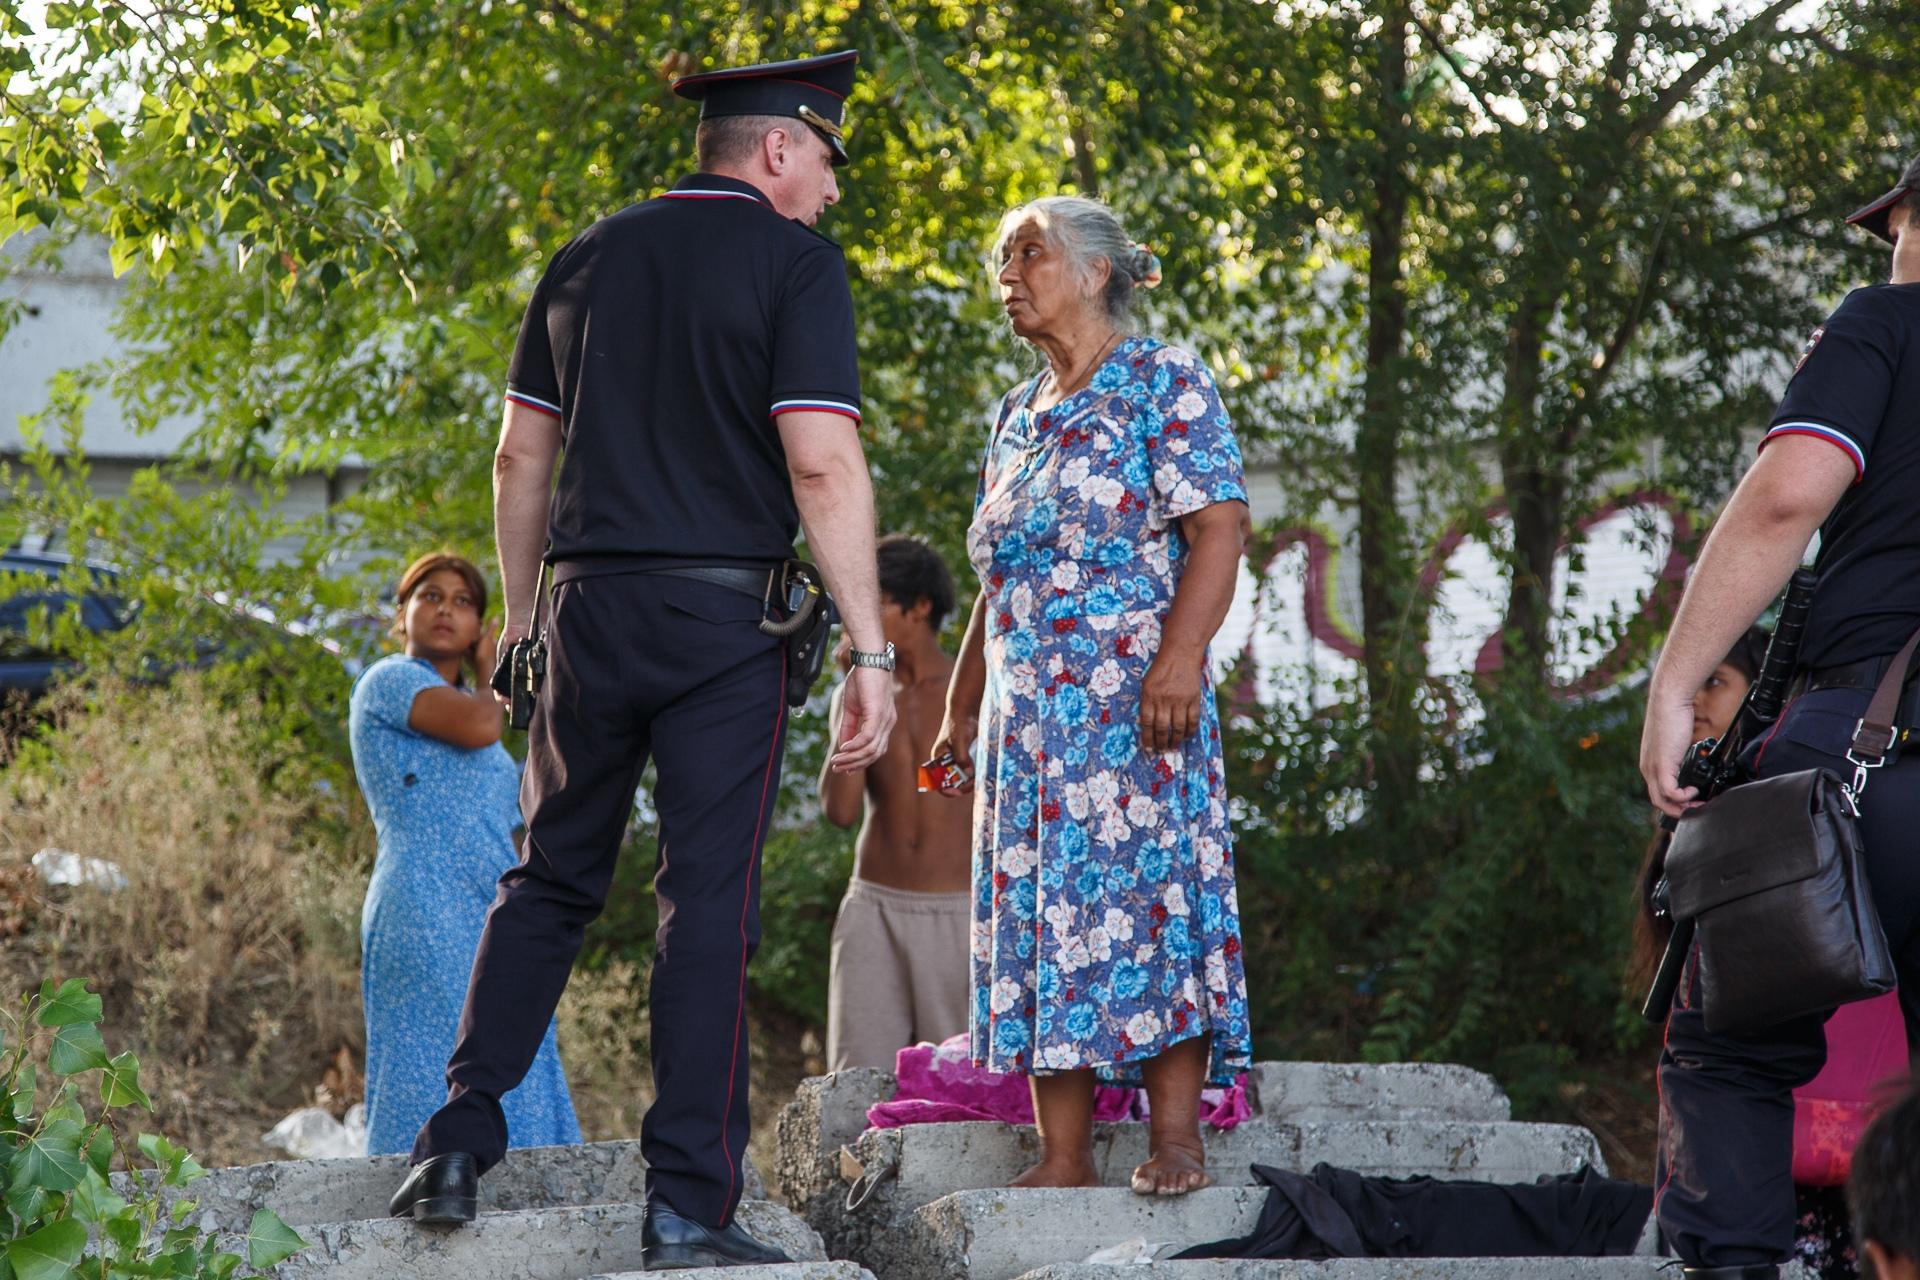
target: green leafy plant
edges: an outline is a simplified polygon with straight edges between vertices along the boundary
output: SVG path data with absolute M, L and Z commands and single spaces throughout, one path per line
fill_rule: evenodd
M 109 1056 L 100 1032 L 102 1001 L 77 978 L 56 985 L 50 979 L 15 1012 L 0 1013 L 0 1155 L 5 1171 L 5 1195 L 0 1200 L 0 1280 L 129 1280 L 134 1277 L 176 1277 L 182 1280 L 220 1280 L 272 1267 L 306 1247 L 306 1242 L 269 1209 L 255 1213 L 244 1241 L 245 1255 L 224 1251 L 214 1236 L 187 1221 L 197 1206 L 179 1193 L 207 1173 L 187 1152 L 156 1133 L 131 1136 L 120 1116 L 133 1108 L 152 1111 L 151 1100 L 139 1082 L 139 1060 L 131 1051 Z M 41 1111 L 41 1062 L 51 1079 L 46 1108 Z M 98 1092 L 94 1116 L 83 1103 L 83 1084 Z M 126 1172 L 114 1177 L 116 1158 Z

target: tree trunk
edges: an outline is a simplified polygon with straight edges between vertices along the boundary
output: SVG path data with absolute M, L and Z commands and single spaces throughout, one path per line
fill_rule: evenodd
M 1373 756 L 1383 819 L 1398 810 L 1391 797 L 1406 794 L 1416 783 L 1419 756 L 1415 698 L 1423 673 L 1423 657 L 1414 624 L 1414 580 L 1397 493 L 1404 400 L 1401 390 L 1407 317 L 1403 254 L 1406 217 L 1412 193 L 1409 158 L 1411 120 L 1407 110 L 1407 46 L 1413 24 L 1408 4 L 1397 0 L 1389 7 L 1378 44 L 1379 144 L 1371 176 L 1371 206 L 1368 212 L 1368 333 L 1364 400 L 1355 443 L 1364 658 Z
M 1503 487 L 1513 529 L 1512 579 L 1503 630 L 1502 680 L 1544 690 L 1547 686 L 1552 592 L 1566 486 L 1565 477 L 1542 439 L 1539 418 L 1545 320 L 1551 307 L 1536 294 L 1522 307 L 1509 334 L 1503 393 L 1500 459 Z

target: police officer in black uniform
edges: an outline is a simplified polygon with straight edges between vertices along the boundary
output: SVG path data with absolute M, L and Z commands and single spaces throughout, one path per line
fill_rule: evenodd
M 527 829 L 521 865 L 504 875 L 479 948 L 448 1077 L 449 1101 L 424 1126 L 391 1212 L 429 1223 L 472 1219 L 478 1177 L 503 1156 L 509 1138 L 499 1100 L 528 1070 L 589 924 L 602 909 L 643 766 L 657 763 L 659 930 L 649 998 L 656 1100 L 642 1126 L 648 1203 L 643 1243 L 647 1269 L 787 1261 L 734 1222 L 748 1133 L 747 963 L 758 941 L 759 856 L 776 800 L 786 722 L 786 645 L 758 625 L 781 610 L 767 592 L 802 524 L 851 639 L 857 689 L 831 760 L 837 769 L 862 769 L 882 754 L 893 722 L 892 655 L 881 633 L 870 480 L 857 432 L 861 412 L 850 292 L 842 251 L 810 226 L 839 195 L 834 169 L 846 161 L 841 125 L 858 55 L 850 50 L 818 58 L 705 73 L 678 80 L 674 91 L 702 103 L 697 172 L 667 192 L 602 219 L 557 252 L 532 295 L 509 371 L 504 424 L 495 462 L 496 524 L 507 610 L 501 652 L 530 631 L 544 546 L 553 581 L 547 618 L 548 672 L 532 724 L 521 801 Z
M 1762 777 L 1822 766 L 1850 777 L 1845 758 L 1854 728 L 1891 657 L 1920 625 L 1920 243 L 1920 159 L 1891 191 L 1848 218 L 1894 245 L 1891 283 L 1854 290 L 1811 336 L 1756 459 L 1716 524 L 1698 562 L 1652 681 L 1640 763 L 1655 805 L 1676 817 L 1694 797 L 1677 779 L 1690 734 L 1692 691 L 1784 585 L 1817 529 L 1819 582 L 1801 656 L 1797 695 L 1764 741 L 1750 745 L 1747 762 Z M 1709 1034 L 1697 1009 L 1697 974 L 1689 973 L 1670 1012 L 1659 1070 L 1661 1117 L 1655 1210 L 1665 1238 L 1691 1277 L 1754 1280 L 1776 1277 L 1794 1242 L 1795 1198 L 1790 1174 L 1795 1088 L 1815 1077 L 1825 1059 L 1824 1014 L 1740 1036 Z M 1920 1047 L 1920 752 L 1895 756 L 1874 775 L 1862 798 L 1862 828 L 1873 896 L 1895 959 L 1910 1042 Z M 1912 683 L 1902 696 L 1897 726 L 1920 724 Z

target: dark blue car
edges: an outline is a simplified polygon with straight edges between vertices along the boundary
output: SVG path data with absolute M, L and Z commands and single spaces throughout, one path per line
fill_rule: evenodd
M 14 549 L 0 552 L 0 574 L 9 575 L 4 581 L 11 594 L 0 600 L 0 698 L 10 694 L 36 695 L 44 691 L 58 674 L 71 668 L 71 662 L 46 651 L 32 640 L 29 623 L 36 612 L 44 608 L 57 613 L 71 607 L 76 597 L 63 581 L 75 563 L 70 557 L 52 553 Z M 94 588 L 79 597 L 81 623 L 92 632 L 111 632 L 125 627 L 131 619 L 124 602 L 115 594 L 116 573 L 109 567 L 92 562 L 85 566 Z M 22 582 L 22 577 L 43 581 L 44 587 Z
M 339 661 L 350 677 L 382 653 L 389 619 L 368 614 L 324 615 L 285 620 L 264 607 L 216 593 L 191 601 L 187 607 L 207 610 L 207 635 L 187 658 L 167 661 L 149 660 L 144 672 L 157 680 L 183 668 L 202 669 L 221 659 L 255 651 L 270 637 L 277 643 L 312 644 Z M 76 597 L 65 581 L 76 562 L 72 556 L 17 547 L 0 552 L 0 703 L 17 694 L 30 699 L 44 692 L 59 674 L 73 670 L 75 662 L 48 652 L 32 641 L 32 618 L 43 607 L 55 615 L 71 607 Z M 94 633 L 120 631 L 133 621 L 137 607 L 119 592 L 120 574 L 113 566 L 93 560 L 83 564 L 92 586 L 80 596 L 80 623 Z

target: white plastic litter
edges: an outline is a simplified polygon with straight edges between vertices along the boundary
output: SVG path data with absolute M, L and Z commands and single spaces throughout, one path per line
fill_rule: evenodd
M 264 1145 L 285 1151 L 299 1159 L 357 1158 L 367 1155 L 367 1134 L 364 1105 L 356 1104 L 346 1114 L 344 1123 L 336 1119 L 326 1110 L 315 1107 L 303 1108 L 288 1115 L 262 1138 Z
M 120 867 L 104 859 L 88 857 L 62 849 L 47 847 L 32 856 L 31 865 L 42 881 L 50 887 L 89 887 L 109 891 L 117 891 L 126 887 L 127 879 Z
M 1144 1237 L 1136 1236 L 1095 1251 L 1082 1261 L 1087 1265 L 1124 1265 L 1153 1263 L 1161 1251 L 1169 1247 L 1169 1242 L 1149 1242 Z

